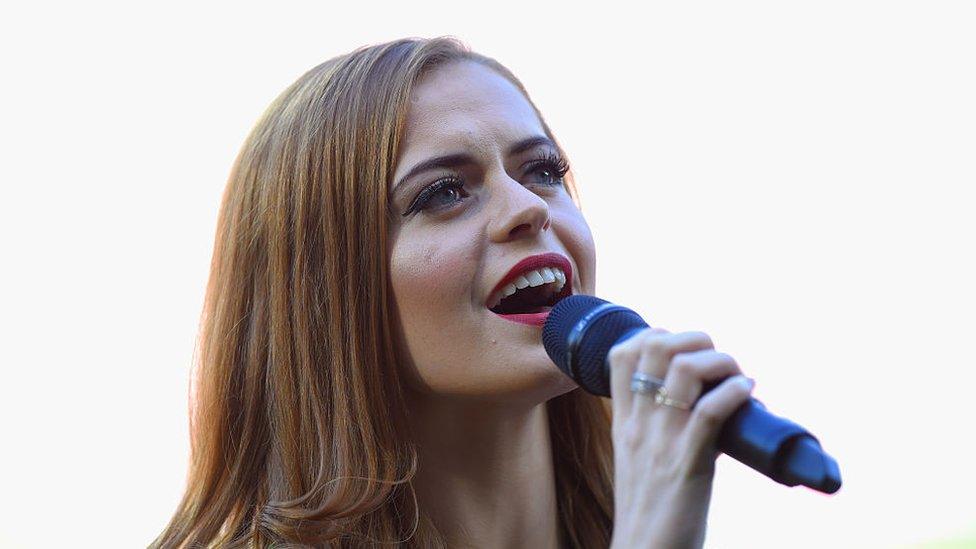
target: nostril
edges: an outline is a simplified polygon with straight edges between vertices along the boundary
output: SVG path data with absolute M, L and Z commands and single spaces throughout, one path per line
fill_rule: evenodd
M 531 225 L 527 223 L 523 223 L 512 229 L 509 233 L 511 237 L 516 237 L 521 233 L 525 231 L 531 231 Z

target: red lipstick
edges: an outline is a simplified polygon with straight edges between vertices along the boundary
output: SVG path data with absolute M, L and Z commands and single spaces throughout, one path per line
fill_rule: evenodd
M 525 272 L 545 267 L 558 267 L 566 276 L 566 283 L 560 293 L 560 298 L 572 294 L 572 287 L 573 273 L 571 264 L 566 257 L 558 253 L 545 253 L 527 257 L 517 263 L 505 274 L 488 295 L 485 299 L 490 299 L 494 294 Z M 541 327 L 545 322 L 548 316 L 550 307 L 544 307 L 545 311 L 534 313 L 506 314 L 494 313 L 507 320 Z

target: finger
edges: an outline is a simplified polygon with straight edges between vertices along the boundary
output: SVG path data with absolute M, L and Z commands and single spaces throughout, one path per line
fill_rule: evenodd
M 692 353 L 712 349 L 713 345 L 710 337 L 702 332 L 693 331 L 674 334 L 670 334 L 646 341 L 642 347 L 637 370 L 666 381 L 675 356 L 679 356 L 684 353 Z M 653 395 L 640 395 L 644 398 L 635 401 L 636 413 L 650 413 L 651 407 L 655 406 Z
M 662 329 L 654 329 L 645 334 L 639 343 L 637 364 L 635 371 L 645 374 L 662 382 L 667 369 L 667 364 L 671 356 L 675 351 L 671 350 L 673 345 L 680 345 L 684 342 L 684 338 L 672 339 L 683 334 L 674 334 Z M 646 394 L 634 394 L 633 412 L 641 416 L 649 412 L 648 407 L 653 403 L 654 393 Z
M 665 382 L 666 389 L 671 397 L 687 403 L 692 404 L 700 397 L 705 383 L 721 380 L 742 373 L 735 359 L 728 354 L 709 349 L 694 352 L 677 354 L 672 358 Z
M 715 449 L 717 438 L 723 424 L 742 405 L 749 400 L 754 385 L 754 381 L 742 375 L 736 375 L 725 380 L 699 399 L 691 413 L 686 432 L 690 449 L 694 452 L 700 454 L 705 451 Z
M 655 329 L 647 328 L 636 333 L 627 339 L 614 345 L 607 354 L 607 360 L 610 372 L 610 384 L 612 403 L 615 415 L 618 411 L 630 411 L 633 394 L 629 389 L 630 379 L 637 366 L 640 355 L 640 351 L 643 339 Z

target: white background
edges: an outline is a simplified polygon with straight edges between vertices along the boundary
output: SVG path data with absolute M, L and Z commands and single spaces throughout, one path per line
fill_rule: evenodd
M 896 547 L 952 541 L 976 545 L 974 355 L 976 325 L 974 184 L 976 180 L 976 14 L 972 2 L 679 2 L 628 9 L 605 1 L 584 7 L 536 2 L 383 6 L 364 1 L 341 7 L 324 3 L 227 4 L 43 3 L 0 11 L 2 182 L 0 226 L 2 236 L 0 430 L 0 547 L 140 547 L 150 542 L 168 521 L 182 492 L 188 452 L 187 383 L 221 193 L 236 152 L 259 115 L 275 96 L 311 66 L 357 47 L 406 36 L 454 35 L 509 67 L 521 78 L 569 153 L 598 249 L 598 293 L 671 330 L 705 330 L 758 381 L 757 394 L 773 410 L 810 428 L 841 465 L 845 485 L 835 497 L 777 485 L 725 457 L 719 463 L 707 547 Z

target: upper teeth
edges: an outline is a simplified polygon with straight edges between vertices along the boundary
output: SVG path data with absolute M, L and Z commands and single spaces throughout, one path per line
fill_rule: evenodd
M 539 286 L 550 283 L 555 283 L 554 286 L 553 294 L 558 293 L 564 286 L 566 282 L 566 275 L 562 270 L 556 267 L 544 267 L 534 270 L 528 271 L 517 277 L 511 282 L 503 287 L 492 295 L 488 301 L 488 308 L 493 308 L 498 305 L 502 299 L 513 294 L 519 289 Z

